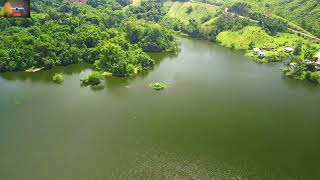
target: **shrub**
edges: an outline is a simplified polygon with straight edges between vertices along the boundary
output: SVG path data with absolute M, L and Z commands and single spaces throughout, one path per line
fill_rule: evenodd
M 153 88 L 155 90 L 160 91 L 158 90 L 162 90 L 168 87 L 167 86 L 167 85 L 163 83 L 153 83 L 149 84 L 149 87 Z
M 62 74 L 55 74 L 52 78 L 54 82 L 58 83 L 62 83 L 64 80 L 64 78 Z
M 320 84 L 320 72 L 318 71 L 316 72 L 312 72 L 310 75 L 310 81 L 314 83 Z
M 89 75 L 85 77 L 80 80 L 82 84 L 82 85 L 87 86 L 91 85 L 92 86 L 96 86 L 100 84 L 101 82 L 101 80 L 103 77 L 101 73 L 95 71 L 93 72 Z
M 255 47 L 256 46 L 255 43 L 251 41 L 248 46 L 248 50 L 253 50 Z
M 192 6 L 189 6 L 186 11 L 187 14 L 190 14 L 193 10 Z

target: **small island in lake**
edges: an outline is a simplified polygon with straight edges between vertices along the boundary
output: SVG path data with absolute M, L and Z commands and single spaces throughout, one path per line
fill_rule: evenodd
M 100 84 L 101 84 L 101 80 L 103 77 L 101 73 L 95 71 L 93 72 L 87 76 L 81 79 L 80 82 L 81 80 L 81 85 L 86 86 L 96 86 Z
M 52 79 L 54 82 L 59 84 L 63 82 L 64 80 L 64 78 L 62 74 L 55 74 L 52 78 Z
M 149 87 L 153 88 L 155 90 L 160 91 L 158 90 L 162 90 L 168 87 L 167 86 L 166 84 L 157 82 L 158 83 L 153 83 L 149 84 Z

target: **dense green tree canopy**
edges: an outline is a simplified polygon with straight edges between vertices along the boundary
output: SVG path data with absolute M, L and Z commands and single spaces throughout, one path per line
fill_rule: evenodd
M 162 1 L 152 0 L 146 1 L 148 0 L 144 0 L 141 2 L 141 6 L 130 6 L 128 10 L 128 12 L 132 14 L 139 19 L 143 19 L 151 21 L 159 22 L 161 19 L 166 13 L 165 9 L 164 9 Z
M 17 71 L 40 67 L 49 68 L 56 66 L 73 64 L 83 61 L 89 63 L 94 63 L 97 70 L 110 72 L 117 76 L 129 76 L 141 70 L 145 70 L 153 67 L 154 62 L 144 51 L 161 51 L 174 50 L 176 47 L 176 41 L 171 31 L 152 23 L 137 19 L 124 11 L 121 7 L 130 3 L 129 1 L 121 0 L 88 0 L 88 5 L 73 3 L 65 3 L 61 0 L 35 0 L 31 2 L 33 7 L 32 19 L 0 19 L 0 71 Z
M 259 25 L 265 29 L 266 31 L 272 33 L 270 34 L 275 34 L 279 32 L 283 32 L 287 30 L 288 28 L 288 24 L 285 20 L 278 18 L 273 17 L 269 17 L 257 11 L 252 10 L 251 5 L 248 3 L 243 2 L 239 2 L 234 4 L 229 8 L 229 12 L 232 12 L 237 14 L 240 15 L 251 18 L 252 19 L 258 21 Z

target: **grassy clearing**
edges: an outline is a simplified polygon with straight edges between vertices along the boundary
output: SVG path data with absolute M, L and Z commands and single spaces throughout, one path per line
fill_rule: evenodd
M 128 6 L 140 6 L 141 5 L 141 1 L 143 0 L 132 0 L 132 3 L 122 8 L 125 10 L 126 10 L 130 7 Z
M 140 6 L 141 4 L 141 0 L 132 0 L 132 5 L 136 6 Z
M 274 43 L 274 38 L 266 33 L 261 27 L 252 26 L 248 26 L 236 32 L 229 31 L 221 32 L 217 37 L 217 41 L 221 43 L 224 46 L 236 49 L 248 49 L 250 43 L 254 43 L 256 47 L 265 46 L 272 46 Z
M 213 17 L 216 13 L 218 8 L 215 6 L 203 3 L 197 2 L 184 2 L 186 3 L 180 2 L 176 2 L 168 1 L 165 4 L 165 6 L 168 10 L 168 14 L 170 17 L 174 17 L 179 19 L 183 22 L 187 22 L 192 18 L 198 21 L 201 21 L 201 18 L 206 16 L 210 15 Z M 192 7 L 192 11 L 191 13 L 187 13 L 187 9 L 190 7 Z
M 248 26 L 240 30 L 232 32 L 233 31 L 227 31 L 220 33 L 217 37 L 217 41 L 221 43 L 223 45 L 227 47 L 232 47 L 236 49 L 248 49 L 250 43 L 254 43 L 256 47 L 261 47 L 268 46 L 274 48 L 294 47 L 297 41 L 302 41 L 303 44 L 310 42 L 305 39 L 301 37 L 296 34 L 288 33 L 279 33 L 275 36 L 272 36 L 266 33 L 261 27 L 253 26 Z
M 303 48 L 305 48 L 307 44 L 317 46 L 317 44 L 313 44 L 305 39 L 301 37 L 296 34 L 286 33 L 279 33 L 275 36 L 272 36 L 266 33 L 261 27 L 253 26 L 248 26 L 240 30 L 232 32 L 233 31 L 228 31 L 222 32 L 217 36 L 216 40 L 223 46 L 240 50 L 247 50 L 246 55 L 258 61 L 264 62 L 273 61 L 280 61 L 282 58 L 291 55 L 284 51 L 284 47 L 290 47 L 294 48 L 297 42 L 301 41 L 303 45 Z M 258 47 L 262 49 L 266 56 L 266 58 L 262 59 L 257 58 L 257 56 L 253 54 L 252 50 L 250 48 L 250 44 L 254 46 L 254 47 Z M 302 51 L 301 59 L 304 55 Z

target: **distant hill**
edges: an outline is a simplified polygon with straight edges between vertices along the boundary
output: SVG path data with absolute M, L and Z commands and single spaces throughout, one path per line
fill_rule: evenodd
M 263 10 L 267 13 L 268 12 L 278 15 L 284 18 L 292 21 L 298 24 L 307 30 L 320 37 L 320 22 L 319 24 L 320 16 L 320 0 L 193 0 L 196 1 L 203 2 L 216 5 L 221 5 L 227 7 L 236 2 L 241 2 L 251 3 L 262 10 Z
M 65 0 L 65 2 L 77 3 L 81 3 L 86 4 L 87 2 L 87 0 Z
M 266 7 L 268 7 L 273 10 L 276 14 L 293 21 L 299 24 L 304 28 L 310 31 L 318 36 L 320 36 L 320 22 L 319 24 L 320 16 L 320 1 L 318 0 L 289 0 L 291 1 L 285 0 L 264 0 L 262 1 L 266 1 Z

